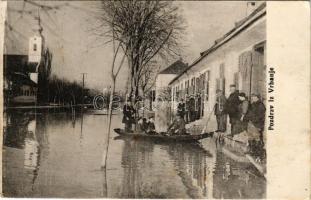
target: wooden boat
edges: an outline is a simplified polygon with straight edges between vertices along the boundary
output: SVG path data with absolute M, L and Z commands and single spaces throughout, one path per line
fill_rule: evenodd
M 117 128 L 113 130 L 118 134 L 123 137 L 129 137 L 134 139 L 138 139 L 140 138 L 156 140 L 161 141 L 183 142 L 195 142 L 208 137 L 212 137 L 214 132 L 205 133 L 198 135 L 179 135 L 167 136 L 161 133 L 149 135 L 150 134 L 140 133 L 130 133 L 125 131 L 124 129 Z

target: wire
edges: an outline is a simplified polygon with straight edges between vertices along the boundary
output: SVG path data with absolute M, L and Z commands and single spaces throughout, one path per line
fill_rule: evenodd
M 59 7 L 57 6 L 49 6 L 37 3 L 37 2 L 32 1 L 28 0 L 24 0 L 25 3 L 28 3 L 34 6 L 38 7 L 42 9 L 50 10 L 55 9 L 59 9 Z
M 8 28 L 8 30 L 17 34 L 21 36 L 23 39 L 28 40 L 28 38 L 26 36 L 15 29 L 14 30 L 13 26 L 6 21 L 5 24 Z

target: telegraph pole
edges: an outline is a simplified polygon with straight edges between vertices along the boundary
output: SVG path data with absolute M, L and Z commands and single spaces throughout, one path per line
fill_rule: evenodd
M 84 103 L 84 94 L 85 80 L 85 75 L 87 75 L 87 73 L 81 73 L 82 75 L 82 107 Z

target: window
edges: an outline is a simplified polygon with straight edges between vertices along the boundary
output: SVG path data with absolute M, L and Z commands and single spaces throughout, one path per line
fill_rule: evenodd
M 193 77 L 190 82 L 190 88 L 189 92 L 190 94 L 194 94 L 194 81 L 195 81 Z
M 216 84 L 216 89 L 222 90 L 223 94 L 225 94 L 225 66 L 224 63 L 220 64 L 219 69 L 219 78 L 215 80 L 217 81 Z
M 262 55 L 263 57 L 262 56 L 263 61 L 263 65 L 266 65 L 266 55 L 265 53 L 266 43 L 265 41 L 260 43 L 258 44 L 257 44 L 253 47 L 254 51 Z
M 235 72 L 234 75 L 234 84 L 235 84 L 237 89 L 239 89 L 239 72 Z
M 189 94 L 189 81 L 188 79 L 185 83 L 186 96 L 187 95 Z
M 37 45 L 36 42 L 33 46 L 33 51 L 37 51 Z

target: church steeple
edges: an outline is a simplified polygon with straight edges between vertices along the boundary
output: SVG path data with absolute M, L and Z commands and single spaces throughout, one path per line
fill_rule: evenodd
M 44 37 L 42 33 L 43 32 L 43 28 L 41 24 L 41 20 L 39 10 L 38 12 L 38 16 L 36 17 L 37 23 L 35 28 L 33 29 L 35 33 L 34 36 L 30 37 L 29 42 L 29 56 L 28 61 L 34 63 L 40 63 L 41 61 L 42 54 L 44 47 Z

